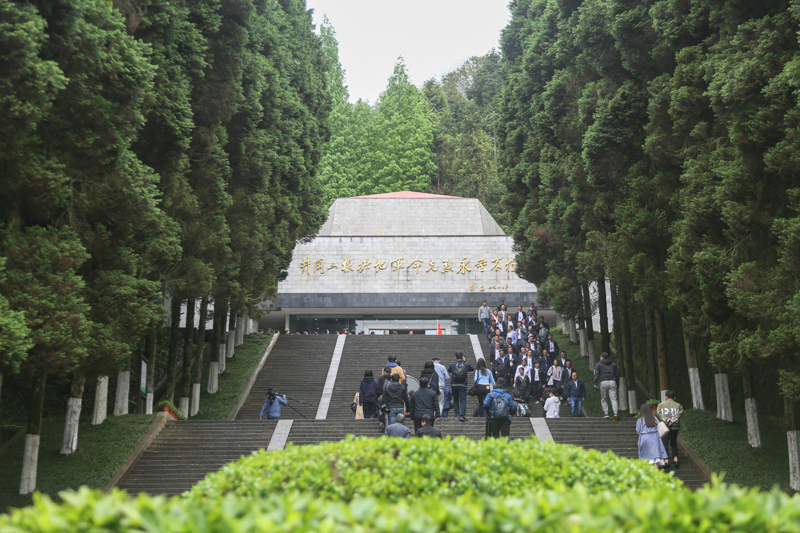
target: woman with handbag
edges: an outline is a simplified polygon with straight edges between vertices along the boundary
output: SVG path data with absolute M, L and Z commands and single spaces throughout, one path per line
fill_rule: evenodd
M 477 362 L 477 366 L 474 377 L 474 385 L 477 393 L 478 401 L 478 416 L 484 416 L 483 405 L 486 397 L 495 383 L 494 377 L 488 369 L 484 359 L 480 358 Z
M 636 425 L 636 430 L 639 435 L 638 447 L 639 459 L 646 460 L 657 469 L 663 465 L 668 458 L 667 453 L 659 433 L 658 422 L 648 404 L 643 404 L 640 409 L 640 415 Z

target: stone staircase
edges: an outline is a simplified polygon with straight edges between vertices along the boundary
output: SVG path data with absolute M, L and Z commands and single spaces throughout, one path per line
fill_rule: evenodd
M 612 418 L 548 419 L 547 423 L 554 442 L 564 444 L 570 444 L 604 452 L 611 451 L 617 455 L 632 459 L 638 459 L 638 435 L 635 429 L 636 419 L 625 417 L 616 422 Z M 687 487 L 694 489 L 701 487 L 706 481 L 702 473 L 693 462 L 689 460 L 683 449 L 679 449 L 679 458 L 680 468 L 670 470 L 675 477 L 682 480 Z M 668 448 L 667 452 L 672 453 Z
M 355 420 L 350 406 L 366 368 L 371 368 L 377 378 L 390 354 L 397 356 L 408 374 L 418 378 L 425 362 L 437 354 L 448 367 L 457 351 L 462 351 L 473 366 L 476 359 L 469 336 L 348 336 L 345 341 L 326 420 L 314 420 L 324 389 L 337 340 L 335 335 L 313 336 L 280 336 L 273 348 L 235 420 L 225 421 L 169 421 L 116 485 L 134 494 L 140 492 L 171 495 L 183 493 L 209 473 L 216 471 L 225 464 L 273 443 L 274 449 L 281 434 L 294 446 L 342 440 L 349 436 L 378 438 L 384 434 L 377 420 Z M 568 404 L 562 404 L 559 419 L 546 421 L 554 442 L 613 452 L 624 457 L 637 458 L 637 438 L 633 419 L 611 420 L 587 418 L 571 419 Z M 482 439 L 485 432 L 485 419 L 469 416 L 465 423 L 452 417 L 440 420 L 435 426 L 446 436 Z M 257 419 L 269 387 L 308 403 L 289 402 L 297 411 L 284 408 L 281 422 Z M 701 471 L 681 452 L 681 468 L 674 473 L 689 487 L 699 487 L 705 481 Z M 514 419 L 511 428 L 511 439 L 528 438 L 534 433 L 529 419 Z M 543 405 L 530 404 L 533 418 L 543 418 Z M 475 397 L 468 397 L 468 416 L 477 404 Z M 413 430 L 413 421 L 407 420 L 406 425 Z
M 174 495 L 188 490 L 209 473 L 217 471 L 223 466 L 268 445 L 278 421 L 193 421 L 171 421 L 166 424 L 157 437 L 147 448 L 133 467 L 121 480 L 117 486 L 133 494 L 140 493 Z
M 350 406 L 363 378 L 366 369 L 372 369 L 375 379 L 380 376 L 389 356 L 394 354 L 407 374 L 419 378 L 425 362 L 438 355 L 442 364 L 448 367 L 454 360 L 455 351 L 461 351 L 473 366 L 475 361 L 469 336 L 453 336 L 371 335 L 369 336 L 348 336 L 345 344 L 327 418 L 354 418 Z
M 315 417 L 328 372 L 337 336 L 330 335 L 288 336 L 280 335 L 256 380 L 247 398 L 236 416 L 236 420 L 258 420 L 258 415 L 266 398 L 267 389 L 274 388 L 281 394 L 300 399 L 306 403 L 290 402 L 291 408 L 282 408 L 282 417 L 288 419 L 307 417 L 311 419 Z

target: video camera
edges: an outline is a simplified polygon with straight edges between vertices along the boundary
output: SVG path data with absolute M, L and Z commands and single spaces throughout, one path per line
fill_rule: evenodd
M 277 390 L 273 389 L 274 388 L 269 388 L 266 394 L 268 396 L 269 396 L 271 401 L 274 401 L 279 394 L 278 394 Z

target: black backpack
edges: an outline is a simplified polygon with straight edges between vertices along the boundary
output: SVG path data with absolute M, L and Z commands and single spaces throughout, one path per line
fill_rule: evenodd
M 501 394 L 499 397 L 492 394 L 493 401 L 492 405 L 491 414 L 493 418 L 497 418 L 508 417 L 510 413 L 505 398 L 505 394 Z
M 462 383 L 466 383 L 467 379 L 467 370 L 466 363 L 462 360 L 458 360 L 455 364 L 454 372 L 451 377 L 451 380 L 454 384 L 455 382 Z

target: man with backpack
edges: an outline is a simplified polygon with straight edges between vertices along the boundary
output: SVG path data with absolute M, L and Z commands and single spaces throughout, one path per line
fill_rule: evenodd
M 474 367 L 465 361 L 463 352 L 455 352 L 455 362 L 450 365 L 449 372 L 451 379 L 451 387 L 453 399 L 455 416 L 462 422 L 466 422 L 468 372 L 474 372 Z
M 488 434 L 495 438 L 502 436 L 508 437 L 510 432 L 511 419 L 516 409 L 513 399 L 509 393 L 504 390 L 505 378 L 499 378 L 496 383 L 496 387 L 487 395 L 483 405 L 489 414 L 490 418 L 488 424 Z
M 387 415 L 387 426 L 395 423 L 398 414 L 404 414 L 409 412 L 408 395 L 407 389 L 405 385 L 400 384 L 400 378 L 399 374 L 393 374 L 390 381 L 386 381 L 381 395 L 382 404 L 388 410 Z

